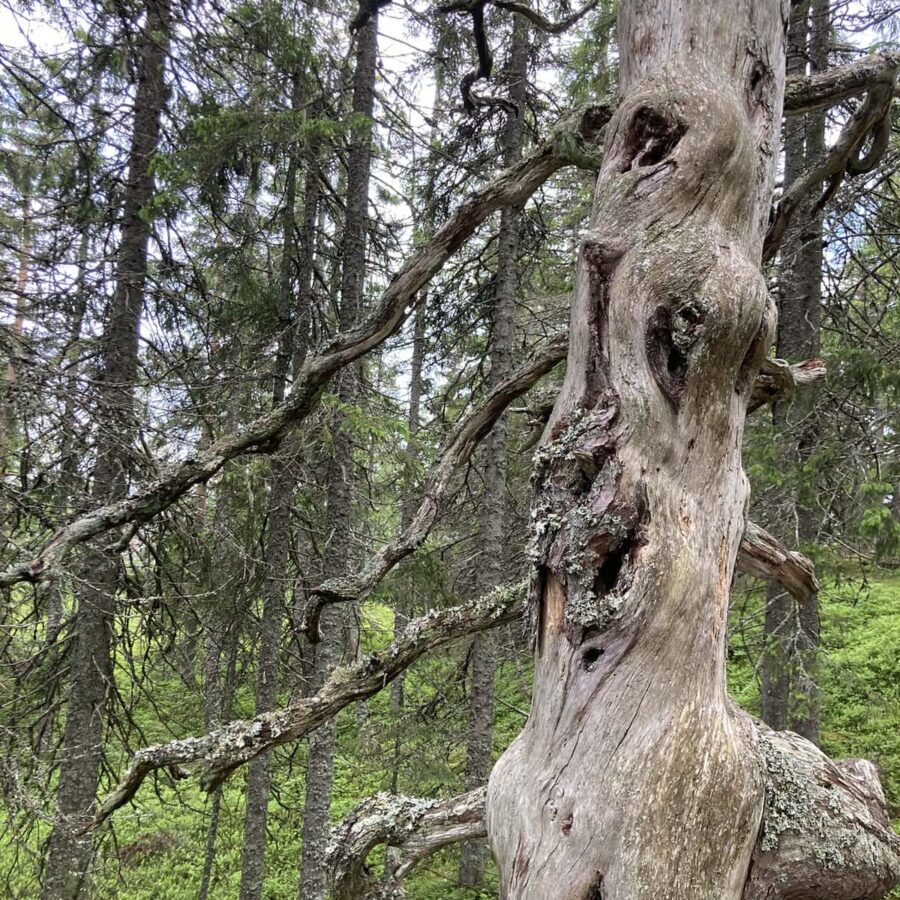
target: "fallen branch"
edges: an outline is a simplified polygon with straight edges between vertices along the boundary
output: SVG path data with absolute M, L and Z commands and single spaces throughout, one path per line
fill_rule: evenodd
M 737 570 L 744 574 L 775 581 L 779 584 L 800 603 L 808 602 L 818 594 L 820 587 L 816 577 L 813 563 L 801 554 L 790 550 L 764 529 L 752 522 L 748 522 L 739 549 L 736 565 Z
M 426 800 L 381 793 L 362 801 L 335 827 L 327 854 L 333 900 L 384 900 L 401 896 L 401 883 L 418 863 L 438 850 L 448 845 L 486 836 L 484 810 L 486 787 L 479 787 L 462 795 L 444 800 Z M 369 854 L 378 844 L 387 844 L 391 850 L 385 876 L 381 881 L 374 881 L 365 865 Z
M 18 562 L 0 574 L 0 587 L 48 580 L 72 548 L 127 523 L 146 523 L 198 484 L 208 481 L 229 461 L 247 453 L 272 452 L 290 429 L 309 415 L 315 407 L 322 390 L 334 374 L 397 332 L 419 302 L 421 290 L 490 215 L 503 207 L 524 203 L 549 177 L 565 166 L 597 165 L 599 137 L 611 114 L 608 107 L 593 105 L 561 120 L 548 138 L 520 162 L 499 174 L 493 181 L 469 197 L 426 245 L 409 257 L 362 324 L 336 337 L 303 365 L 285 402 L 257 419 L 238 434 L 219 439 L 207 449 L 171 467 L 164 475 L 128 498 L 93 510 L 61 528 L 29 559 Z
M 328 603 L 344 601 L 363 601 L 395 565 L 418 549 L 430 533 L 441 503 L 454 475 L 471 457 L 478 445 L 511 402 L 525 393 L 544 375 L 565 359 L 569 337 L 563 333 L 534 355 L 531 361 L 494 389 L 482 403 L 458 422 L 444 443 L 429 471 L 420 505 L 406 528 L 356 573 L 327 581 L 312 590 L 307 608 L 304 629 L 309 639 L 315 641 L 319 640 L 318 627 L 321 610 Z
M 525 585 L 520 583 L 499 588 L 468 604 L 434 612 L 408 623 L 400 637 L 386 649 L 376 652 L 353 664 L 334 670 L 325 685 L 313 696 L 301 699 L 280 710 L 261 714 L 250 720 L 235 721 L 202 736 L 175 740 L 137 751 L 120 783 L 99 806 L 89 828 L 97 826 L 133 797 L 146 777 L 153 771 L 185 765 L 202 761 L 201 784 L 206 791 L 213 791 L 237 768 L 262 753 L 306 736 L 347 706 L 377 693 L 424 654 L 468 635 L 516 620 L 522 613 Z

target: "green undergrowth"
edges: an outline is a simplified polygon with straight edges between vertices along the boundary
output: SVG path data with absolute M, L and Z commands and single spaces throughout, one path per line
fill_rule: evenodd
M 830 585 L 822 594 L 823 657 L 821 674 L 824 748 L 835 757 L 864 756 L 880 764 L 893 817 L 900 816 L 900 588 L 900 578 L 895 577 L 864 585 L 854 581 Z M 389 788 L 395 747 L 399 747 L 400 792 L 423 797 L 447 796 L 463 790 L 464 749 L 459 736 L 465 733 L 464 669 L 466 642 L 422 660 L 408 674 L 403 718 L 398 728 L 392 725 L 389 690 L 342 712 L 338 719 L 339 741 L 332 812 L 336 821 L 364 796 Z M 143 787 L 134 804 L 120 811 L 101 839 L 96 894 L 100 900 L 194 900 L 201 878 L 210 800 L 191 778 L 174 784 L 166 775 Z M 270 802 L 265 900 L 294 900 L 300 861 L 306 743 L 274 753 L 274 791 Z M 761 625 L 762 596 L 758 593 L 740 594 L 731 611 L 728 673 L 731 695 L 752 713 L 758 712 L 759 694 L 756 655 Z M 498 675 L 495 751 L 498 755 L 520 730 L 528 703 L 531 664 L 515 629 L 499 629 L 497 641 L 503 660 Z M 237 897 L 240 874 L 244 772 L 237 773 L 223 788 L 216 856 L 209 897 L 222 899 Z M 156 688 L 157 707 L 138 701 L 136 714 L 149 740 L 200 732 L 200 708 L 173 675 Z M 496 873 L 491 866 L 481 889 L 464 888 L 457 883 L 458 852 L 450 849 L 428 860 L 407 884 L 411 900 L 470 900 L 497 897 Z M 37 848 L 48 831 L 38 824 L 24 843 L 8 830 L 0 839 L 0 893 L 15 899 L 38 896 Z M 365 613 L 367 649 L 383 646 L 391 629 L 391 615 L 386 608 L 371 604 Z M 252 690 L 247 686 L 235 698 L 238 716 L 252 713 Z M 252 673 L 243 673 L 242 684 L 253 685 Z M 113 762 L 121 767 L 124 754 Z

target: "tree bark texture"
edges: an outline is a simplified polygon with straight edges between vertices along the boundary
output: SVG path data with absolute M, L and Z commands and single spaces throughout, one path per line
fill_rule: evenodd
M 506 419 L 500 417 L 485 440 L 482 460 L 484 489 L 481 502 L 478 542 L 483 552 L 479 554 L 474 580 L 476 596 L 485 593 L 501 584 L 505 574 L 504 557 L 508 458 Z M 518 287 L 518 251 L 522 206 L 505 207 L 501 212 L 491 338 L 489 387 L 495 388 L 511 375 L 513 367 L 514 322 Z M 485 783 L 492 767 L 495 659 L 494 636 L 490 631 L 475 635 L 472 646 L 468 683 L 466 788 L 475 788 Z M 530 47 L 529 30 L 524 19 L 515 17 L 507 76 L 510 82 L 509 99 L 515 108 L 507 112 L 502 147 L 504 167 L 510 167 L 521 160 L 524 141 Z M 480 840 L 462 844 L 458 881 L 464 885 L 477 885 L 484 875 L 486 845 Z
M 92 476 L 92 499 L 97 506 L 122 499 L 126 492 L 132 444 L 138 428 L 132 403 L 138 372 L 138 340 L 147 268 L 147 255 L 150 224 L 144 212 L 155 191 L 151 165 L 159 143 L 161 117 L 166 95 L 164 76 L 171 20 L 170 0 L 148 0 L 140 43 L 137 84 L 116 271 L 116 284 L 103 336 L 103 368 L 97 391 L 96 432 L 96 459 Z M 49 843 L 49 852 L 42 889 L 45 900 L 64 900 L 85 896 L 93 847 L 90 835 L 79 832 L 91 819 L 98 785 L 107 694 L 111 674 L 110 635 L 113 624 L 120 560 L 114 551 L 90 549 L 86 554 L 74 628 L 75 633 L 57 797 L 57 817 Z
M 342 331 L 347 332 L 357 324 L 362 308 L 368 229 L 368 205 L 377 54 L 378 12 L 374 11 L 357 34 L 356 61 L 354 73 L 352 111 L 357 120 L 347 156 L 347 189 L 341 249 L 342 256 L 340 322 Z M 299 900 L 324 900 L 327 888 L 325 850 L 330 832 L 330 811 L 337 724 L 332 719 L 311 735 L 309 743 Z M 351 434 L 339 422 L 333 434 L 333 452 L 328 473 L 325 557 L 323 571 L 326 578 L 335 577 L 345 570 L 352 553 L 352 515 L 353 446 Z M 341 604 L 332 604 L 320 613 L 319 629 L 323 639 L 315 647 L 314 691 L 319 689 L 347 650 L 346 630 L 349 610 Z M 340 374 L 337 393 L 342 406 L 353 403 L 358 391 L 359 368 L 353 363 Z
M 532 557 L 535 568 L 530 619 L 537 651 L 530 720 L 491 773 L 486 809 L 489 840 L 499 866 L 502 898 L 736 900 L 744 895 L 766 804 L 767 769 L 760 736 L 749 718 L 728 702 L 725 691 L 725 625 L 729 592 L 744 526 L 748 489 L 741 465 L 741 435 L 753 384 L 772 337 L 776 313 L 759 268 L 771 196 L 782 107 L 786 6 L 775 0 L 721 4 L 696 0 L 625 0 L 618 13 L 622 101 L 609 126 L 591 222 L 579 254 L 566 381 L 535 460 Z M 875 876 L 861 892 L 845 861 L 809 861 L 827 871 L 828 894 L 791 883 L 773 885 L 768 897 L 879 897 L 886 880 Z M 882 830 L 876 842 L 887 860 L 894 851 L 893 838 Z M 802 833 L 813 798 L 808 797 L 793 825 Z M 858 836 L 851 828 L 845 836 L 849 849 Z

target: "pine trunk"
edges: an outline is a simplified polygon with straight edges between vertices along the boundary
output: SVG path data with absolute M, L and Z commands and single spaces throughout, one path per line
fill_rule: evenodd
M 819 629 L 818 599 L 815 595 L 800 605 L 775 584 L 767 590 L 762 669 L 761 711 L 763 720 L 773 728 L 793 730 L 818 744 L 817 652 Z M 776 345 L 778 357 L 793 363 L 818 356 L 821 348 L 821 278 L 823 259 L 823 214 L 808 203 L 801 206 L 786 233 L 779 257 L 779 315 Z M 781 519 L 795 526 L 781 535 L 789 545 L 801 547 L 817 540 L 817 524 L 800 471 L 818 440 L 811 387 L 801 388 L 790 405 L 776 404 L 773 410 L 774 423 L 790 444 L 784 464 L 796 473 Z M 813 75 L 827 68 L 829 23 L 829 0 L 815 0 L 792 8 L 787 63 L 788 75 L 805 75 L 809 59 Z M 786 188 L 816 162 L 824 151 L 825 112 L 820 110 L 786 120 L 784 131 L 785 181 Z
M 158 148 L 161 116 L 166 94 L 164 75 L 171 21 L 170 0 L 148 0 L 141 37 L 131 142 L 116 271 L 116 287 L 103 337 L 103 369 L 98 388 L 96 420 L 96 460 L 92 477 L 92 499 L 97 506 L 125 496 L 131 448 L 138 428 L 133 406 L 138 370 L 138 340 L 146 276 L 150 223 L 144 212 L 153 195 L 152 160 Z M 93 549 L 85 554 L 84 576 L 74 628 L 74 642 L 57 797 L 57 816 L 49 843 L 49 854 L 42 890 L 45 900 L 68 900 L 86 895 L 92 848 L 91 836 L 78 833 L 91 816 L 99 779 L 106 701 L 112 665 L 110 644 L 120 563 L 117 553 Z
M 372 119 L 374 111 L 378 23 L 377 12 L 373 13 L 357 34 L 352 111 L 356 120 L 347 159 L 347 189 L 342 247 L 340 325 L 345 331 L 355 324 L 362 306 L 368 230 L 368 201 L 371 161 Z M 324 900 L 327 892 L 326 847 L 330 837 L 330 812 L 336 740 L 336 722 L 332 720 L 311 735 L 309 743 L 301 870 L 299 893 L 300 900 Z M 327 578 L 342 575 L 352 554 L 352 481 L 353 455 L 352 436 L 339 424 L 334 433 L 332 457 L 328 473 L 325 557 L 322 574 Z M 324 609 L 319 620 L 321 639 L 315 649 L 313 690 L 318 689 L 342 658 L 346 647 L 348 609 L 341 604 L 331 604 Z M 351 365 L 341 373 L 337 391 L 342 406 L 356 401 L 360 367 Z
M 257 666 L 256 715 L 275 709 L 278 694 L 281 640 L 283 631 L 291 542 L 291 507 L 296 479 L 292 463 L 289 439 L 287 447 L 272 457 L 266 482 L 267 503 L 262 585 L 263 603 L 260 622 Z M 295 329 L 300 316 L 295 308 L 292 275 L 295 254 L 296 200 L 299 155 L 292 145 L 289 151 L 282 222 L 282 254 L 280 264 L 279 307 L 279 331 L 272 383 L 272 404 L 274 408 L 284 401 L 289 370 L 295 356 L 297 337 Z M 269 793 L 270 789 L 269 754 L 262 754 L 250 762 L 247 779 L 240 891 L 240 900 L 258 900 L 262 897 Z M 293 76 L 292 109 L 296 112 L 301 104 L 299 75 Z

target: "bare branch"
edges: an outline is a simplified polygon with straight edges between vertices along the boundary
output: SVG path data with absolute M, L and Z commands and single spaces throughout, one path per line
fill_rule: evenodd
M 124 778 L 99 806 L 90 827 L 96 827 L 133 797 L 146 777 L 153 771 L 203 761 L 201 784 L 207 792 L 215 789 L 237 768 L 257 756 L 275 747 L 298 740 L 313 731 L 351 703 L 373 696 L 424 654 L 468 635 L 516 620 L 522 615 L 525 584 L 520 583 L 501 587 L 470 603 L 434 612 L 408 623 L 400 637 L 385 650 L 376 652 L 351 665 L 334 670 L 323 688 L 311 697 L 301 699 L 280 710 L 261 714 L 250 720 L 232 722 L 203 736 L 175 740 L 136 751 Z
M 350 666 L 336 669 L 317 695 L 299 700 L 280 710 L 262 714 L 250 720 L 232 722 L 203 736 L 176 740 L 137 751 L 119 785 L 101 803 L 90 826 L 96 827 L 134 796 L 145 778 L 153 771 L 166 768 L 182 778 L 181 766 L 202 761 L 201 783 L 206 790 L 214 790 L 238 767 L 275 747 L 301 739 L 353 702 L 373 696 L 424 654 L 470 634 L 518 619 L 522 614 L 525 583 L 499 588 L 471 603 L 432 613 L 408 623 L 400 638 L 384 651 L 379 651 Z M 819 589 L 808 560 L 785 549 L 763 530 L 749 522 L 739 553 L 739 567 L 749 574 L 776 578 L 796 595 Z
M 786 115 L 795 115 L 823 109 L 865 92 L 896 70 L 900 62 L 900 54 L 893 52 L 882 52 L 866 56 L 846 65 L 835 67 L 808 77 L 793 77 L 787 80 L 784 101 L 784 111 Z
M 597 7 L 598 0 L 590 0 L 583 6 L 562 20 L 555 22 L 547 19 L 539 12 L 526 4 L 517 2 L 513 0 L 493 0 L 494 6 L 514 13 L 523 17 L 533 24 L 537 29 L 545 33 L 556 35 L 563 33 L 575 24 L 588 13 Z
M 752 413 L 766 404 L 789 401 L 793 396 L 796 388 L 811 384 L 825 377 L 827 369 L 822 359 L 811 359 L 792 365 L 781 359 L 766 359 L 754 384 L 747 412 Z
M 128 498 L 91 511 L 58 530 L 30 559 L 18 562 L 0 574 L 0 586 L 49 580 L 66 555 L 76 546 L 127 523 L 145 523 L 178 500 L 195 485 L 209 480 L 230 460 L 247 453 L 271 452 L 294 425 L 306 418 L 315 407 L 323 388 L 335 373 L 397 332 L 416 306 L 421 290 L 490 215 L 505 206 L 524 203 L 548 178 L 565 165 L 595 165 L 601 131 L 612 115 L 608 107 L 593 105 L 561 120 L 548 139 L 520 162 L 499 174 L 493 181 L 470 196 L 425 246 L 407 260 L 365 320 L 357 327 L 336 337 L 318 354 L 307 360 L 294 382 L 290 395 L 282 404 L 254 421 L 237 435 L 222 438 L 202 452 L 171 467 L 164 475 Z
M 397 896 L 402 881 L 418 863 L 444 846 L 486 836 L 484 809 L 486 788 L 480 787 L 459 796 L 443 800 L 426 800 L 381 793 L 366 799 L 356 806 L 333 831 L 332 842 L 327 851 L 334 900 L 386 900 Z M 374 882 L 366 868 L 367 855 L 379 844 L 386 844 L 397 853 L 389 856 L 388 875 L 380 882 Z
M 889 117 L 900 56 L 895 56 L 892 64 L 884 68 L 870 87 L 866 97 L 842 131 L 834 145 L 808 170 L 788 187 L 777 204 L 764 242 L 763 259 L 769 261 L 777 252 L 791 218 L 808 193 L 821 190 L 823 183 L 825 188 L 813 206 L 813 214 L 821 210 L 834 194 L 846 174 L 863 174 L 874 168 L 886 148 L 889 134 Z
M 813 563 L 806 557 L 799 553 L 790 550 L 765 530 L 752 522 L 748 522 L 740 546 L 736 566 L 739 571 L 752 576 L 776 581 L 800 603 L 808 602 L 819 592 L 820 586 L 815 575 Z
M 525 393 L 544 375 L 565 359 L 569 335 L 561 334 L 533 356 L 532 360 L 494 389 L 486 399 L 459 422 L 445 441 L 428 474 L 422 500 L 409 525 L 355 574 L 329 580 L 313 590 L 307 610 L 304 628 L 310 640 L 317 641 L 319 616 L 324 605 L 331 602 L 364 600 L 393 567 L 420 547 L 430 533 L 443 498 L 455 472 L 470 459 L 476 448 L 511 402 Z

